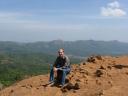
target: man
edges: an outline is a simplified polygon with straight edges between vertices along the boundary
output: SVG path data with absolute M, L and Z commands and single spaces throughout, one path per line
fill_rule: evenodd
M 54 64 L 53 65 L 52 67 L 51 65 L 50 78 L 50 82 L 54 82 L 54 74 L 57 74 L 56 78 L 57 76 L 57 82 L 61 83 L 62 87 L 65 83 L 65 79 L 66 75 L 70 72 L 70 61 L 68 57 L 68 55 L 67 57 L 64 53 L 64 49 L 59 49 L 58 52 L 58 57 L 56 59 Z

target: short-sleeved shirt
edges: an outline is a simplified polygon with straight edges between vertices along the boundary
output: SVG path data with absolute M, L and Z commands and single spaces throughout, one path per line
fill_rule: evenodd
M 58 56 L 55 61 L 54 66 L 55 67 L 70 67 L 70 61 L 68 57 L 69 56 L 64 55 L 63 57 Z

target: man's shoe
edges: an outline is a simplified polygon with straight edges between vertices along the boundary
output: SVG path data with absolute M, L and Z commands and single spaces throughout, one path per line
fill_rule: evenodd
M 49 81 L 49 84 L 53 84 L 55 82 L 53 81 Z

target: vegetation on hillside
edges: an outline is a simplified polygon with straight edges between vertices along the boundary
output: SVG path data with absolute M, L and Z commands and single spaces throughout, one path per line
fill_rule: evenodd
M 12 84 L 17 81 L 25 78 L 30 76 L 42 74 L 45 74 L 49 72 L 49 64 L 52 64 L 54 61 L 56 57 L 57 56 L 51 55 L 40 53 L 34 53 L 14 52 L 16 53 L 9 52 L 11 53 L 5 52 L 7 53 L 0 53 L 0 83 L 1 83 L 5 86 L 7 86 L 11 84 Z M 80 61 L 77 59 L 73 59 L 72 57 L 72 61 L 75 63 L 77 63 Z

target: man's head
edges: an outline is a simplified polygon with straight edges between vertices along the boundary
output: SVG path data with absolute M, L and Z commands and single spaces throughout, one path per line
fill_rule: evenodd
M 64 48 L 63 50 L 62 48 L 58 50 L 58 53 L 60 57 L 63 57 L 64 55 Z

